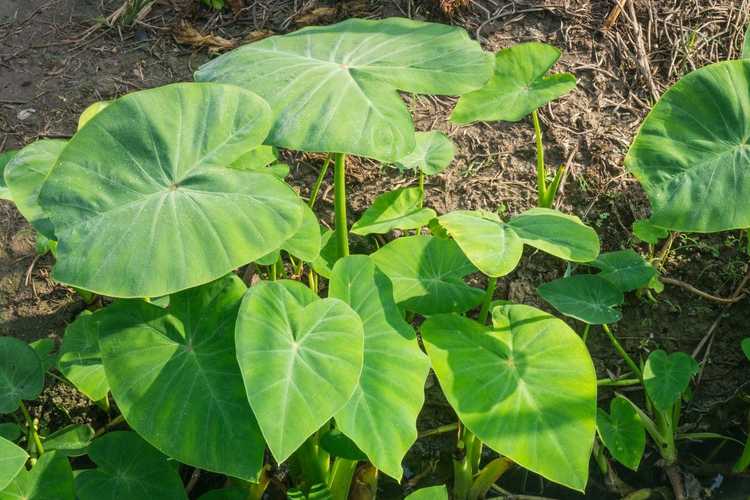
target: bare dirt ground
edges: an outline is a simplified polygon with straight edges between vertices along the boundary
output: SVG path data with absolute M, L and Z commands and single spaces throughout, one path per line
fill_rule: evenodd
M 296 0 L 248 0 L 239 14 L 211 12 L 188 0 L 159 3 L 131 27 L 106 20 L 123 2 L 115 0 L 1 0 L 0 5 L 0 151 L 19 148 L 41 137 L 67 138 L 75 131 L 78 114 L 93 102 L 172 82 L 190 80 L 192 72 L 217 51 L 272 33 L 284 33 L 309 24 L 326 24 L 347 17 L 405 16 L 462 25 L 490 51 L 533 39 L 558 46 L 564 54 L 557 68 L 577 75 L 578 89 L 541 110 L 549 163 L 568 163 L 570 171 L 561 208 L 578 215 L 598 230 L 605 251 L 632 246 L 631 223 L 648 214 L 648 203 L 638 183 L 623 169 L 623 158 L 629 144 L 655 98 L 686 72 L 714 61 L 737 57 L 750 11 L 750 0 L 656 0 L 637 2 L 633 12 L 627 6 L 617 19 L 614 0 L 555 0 L 442 2 L 446 4 L 468 4 L 447 15 L 431 0 L 321 2 Z M 655 348 L 692 352 L 699 346 L 704 369 L 693 400 L 686 408 L 686 430 L 725 432 L 743 440 L 747 405 L 737 397 L 750 375 L 739 348 L 740 339 L 750 335 L 750 301 L 746 298 L 730 308 L 705 300 L 678 287 L 668 286 L 655 305 L 632 297 L 616 332 L 633 355 L 644 357 Z M 512 214 L 534 205 L 533 132 L 529 121 L 512 124 L 481 124 L 459 128 L 447 122 L 452 98 L 407 97 L 420 130 L 437 129 L 447 132 L 457 144 L 457 158 L 450 168 L 427 182 L 428 203 L 440 212 L 461 208 L 505 208 Z M 84 307 L 73 291 L 50 281 L 51 257 L 35 258 L 33 232 L 11 203 L 0 201 L 0 335 L 12 335 L 28 341 L 47 337 L 59 340 L 67 323 Z M 712 236 L 680 235 L 667 265 L 667 275 L 719 296 L 729 296 L 746 272 L 748 260 L 737 233 Z M 385 190 L 415 181 L 389 168 L 354 159 L 349 178 L 351 220 Z M 564 270 L 559 262 L 529 253 L 518 270 L 500 283 L 498 296 L 543 307 L 534 290 L 542 282 L 559 277 Z M 451 446 L 437 439 L 417 444 L 407 461 L 414 485 L 442 480 Z M 84 398 L 54 387 L 38 411 L 56 420 L 96 418 Z M 717 475 L 701 463 L 713 446 L 689 446 L 683 456 L 686 469 L 695 474 L 694 494 L 703 495 Z M 320 158 L 291 154 L 293 182 L 305 193 L 316 176 Z M 591 347 L 600 375 L 615 374 L 622 368 L 611 348 L 594 333 Z M 433 387 L 421 425 L 427 427 L 450 421 L 450 412 Z M 667 485 L 658 469 L 652 467 L 637 475 L 623 476 L 635 487 Z M 590 498 L 609 498 L 600 478 L 593 474 Z M 529 494 L 564 495 L 558 489 L 540 489 L 538 480 L 529 478 Z M 321 213 L 332 211 L 332 187 L 325 183 Z M 383 498 L 399 498 L 397 485 L 385 483 Z M 725 446 L 729 462 L 738 451 Z

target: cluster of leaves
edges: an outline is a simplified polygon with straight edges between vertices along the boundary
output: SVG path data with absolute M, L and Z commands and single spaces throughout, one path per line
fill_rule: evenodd
M 84 293 L 105 296 L 105 307 L 84 312 L 68 327 L 58 353 L 52 345 L 29 346 L 13 338 L 0 339 L 0 412 L 18 418 L 4 427 L 0 445 L 0 498 L 187 498 L 174 462 L 230 477 L 230 488 L 207 493 L 204 498 L 259 498 L 269 483 L 267 448 L 276 464 L 289 463 L 288 498 L 347 499 L 354 475 L 372 486 L 377 470 L 400 481 L 403 457 L 417 439 L 416 421 L 424 401 L 424 383 L 431 367 L 458 419 L 453 498 L 481 499 L 502 474 L 515 464 L 575 490 L 585 490 L 596 433 L 615 459 L 634 469 L 640 463 L 647 430 L 667 460 L 676 460 L 674 438 L 680 401 L 698 367 L 687 355 L 654 351 L 642 366 L 630 359 L 607 326 L 619 320 L 625 293 L 651 287 L 657 270 L 633 249 L 600 254 L 598 235 L 578 218 L 550 208 L 562 179 L 562 167 L 548 183 L 536 108 L 572 89 L 576 80 L 568 74 L 545 76 L 560 52 L 543 44 L 520 44 L 491 57 L 458 28 L 394 18 L 378 21 L 352 19 L 332 26 L 310 28 L 246 45 L 201 67 L 195 82 L 169 85 L 93 105 L 82 115 L 76 135 L 68 141 L 42 140 L 0 158 L 4 173 L 0 196 L 13 201 L 55 254 L 54 279 Z M 537 134 L 539 206 L 506 219 L 493 212 L 460 210 L 440 215 L 424 205 L 424 177 L 439 173 L 453 160 L 453 143 L 441 132 L 416 132 L 399 92 L 460 95 L 453 121 L 520 120 L 531 112 Z M 652 162 L 642 154 L 679 159 L 688 171 L 694 164 L 724 168 L 704 126 L 699 138 L 655 124 L 665 112 L 657 105 L 631 150 L 628 164 L 657 190 L 695 195 L 700 177 Z M 349 255 L 345 189 L 345 154 L 365 156 L 418 174 L 419 184 L 382 194 L 350 229 L 358 236 L 405 234 L 386 242 L 370 255 Z M 52 371 L 111 413 L 110 396 L 130 431 L 105 432 L 81 425 L 49 432 L 31 418 L 24 402 L 37 398 Z M 535 307 L 494 300 L 495 283 L 518 267 L 525 246 L 600 272 L 572 274 L 539 287 L 539 294 L 559 312 L 587 324 L 583 340 L 567 323 Z M 335 167 L 336 232 L 323 228 L 311 207 L 284 180 L 290 169 L 277 161 L 277 147 L 328 154 Z M 597 378 L 585 341 L 589 325 L 601 325 L 647 393 L 647 412 L 619 395 L 608 413 L 597 409 Z M 706 202 L 702 213 L 679 214 L 654 201 L 653 233 L 669 228 L 724 228 L 745 220 L 736 212 L 719 214 Z M 235 271 L 249 265 L 268 278 L 248 288 Z M 410 498 L 447 498 L 447 489 L 440 487 L 416 491 Z M 472 287 L 466 278 L 481 272 L 487 279 L 487 289 Z M 706 149 L 704 156 L 678 152 L 677 142 Z M 668 95 L 698 101 L 680 82 Z M 88 455 L 85 468 L 73 472 L 68 457 Z M 481 468 L 484 444 L 501 456 Z M 719 76 L 741 79 L 747 67 L 731 67 Z M 420 315 L 423 352 L 411 320 Z M 744 150 L 734 146 L 734 162 L 746 161 Z M 707 114 L 724 104 L 702 102 Z M 729 124 L 747 126 L 747 115 Z

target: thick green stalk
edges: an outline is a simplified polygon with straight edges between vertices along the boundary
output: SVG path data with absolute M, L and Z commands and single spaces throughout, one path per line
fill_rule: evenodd
M 479 315 L 478 319 L 480 323 L 485 324 L 487 320 L 489 313 L 490 306 L 493 298 L 497 283 L 498 277 L 489 277 L 485 295 L 484 299 Z
M 37 456 L 40 456 L 45 452 L 36 427 L 36 422 L 32 419 L 28 410 L 23 401 L 20 401 L 20 408 L 25 419 L 27 427 L 28 433 L 36 448 Z
M 355 460 L 350 460 L 341 458 L 337 458 L 334 462 L 328 486 L 333 500 L 345 500 L 349 497 L 349 493 L 353 477 L 356 471 L 358 462 Z
M 536 168 L 537 180 L 538 202 L 539 206 L 544 206 L 547 195 L 546 170 L 544 160 L 544 153 L 541 128 L 537 110 L 535 109 L 532 113 L 532 118 L 535 132 L 536 150 Z
M 661 455 L 667 464 L 668 465 L 673 465 L 677 460 L 677 452 L 675 442 L 675 434 L 672 419 L 672 411 L 663 412 L 656 410 L 655 413 L 655 423 L 658 430 L 663 439 L 658 447 Z M 679 401 L 675 404 L 679 405 L 681 402 Z
M 637 378 L 642 380 L 643 376 L 641 371 L 631 357 L 627 353 L 613 334 L 607 325 L 603 323 L 602 327 L 609 338 L 613 346 L 618 353 L 637 377 Z
M 454 471 L 454 477 L 453 496 L 454 500 L 468 500 L 470 491 L 473 483 L 474 469 L 474 462 L 476 454 L 476 444 L 481 445 L 481 441 L 479 441 L 473 433 L 464 426 L 461 426 L 461 431 L 453 461 Z
M 597 380 L 597 387 L 621 387 L 637 385 L 641 383 L 641 379 L 611 379 L 607 378 Z
M 566 165 L 561 165 L 557 170 L 554 177 L 553 181 L 548 185 L 546 189 L 544 202 L 541 205 L 542 207 L 547 208 L 551 208 L 556 198 L 558 192 L 561 185 L 562 179 L 565 173 L 566 169 Z
M 425 184 L 425 177 L 424 173 L 420 169 L 419 174 L 418 181 L 418 185 L 421 197 L 420 206 L 420 208 L 423 207 L 424 202 Z
M 330 165 L 331 161 L 331 154 L 326 159 L 321 169 L 313 187 L 311 193 L 308 203 L 309 207 L 313 208 L 318 196 L 320 188 Z
M 512 467 L 513 462 L 505 457 L 495 459 L 485 466 L 474 480 L 469 493 L 469 500 L 479 500 L 484 499 L 487 493 L 493 484 L 508 470 Z
M 584 343 L 586 343 L 590 329 L 591 325 L 587 323 L 586 325 L 585 323 L 584 330 L 582 335 L 582 339 Z
M 302 475 L 302 479 L 306 484 L 306 489 L 315 484 L 326 484 L 329 478 L 328 473 L 329 471 L 324 468 L 319 459 L 318 446 L 318 434 L 316 433 L 306 440 L 298 450 L 294 452 L 293 457 L 297 464 Z
M 346 178 L 346 174 L 345 165 L 346 155 L 341 153 L 336 153 L 334 157 L 335 161 L 334 170 L 335 198 L 334 197 L 335 211 L 335 228 L 337 241 L 338 255 L 339 258 L 349 256 L 348 231 L 346 204 L 346 188 L 345 184 Z

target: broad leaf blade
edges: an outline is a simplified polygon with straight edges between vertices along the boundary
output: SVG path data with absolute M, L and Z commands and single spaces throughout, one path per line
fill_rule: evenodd
M 53 451 L 41 456 L 30 471 L 22 469 L 15 478 L 4 490 L 0 491 L 0 500 L 75 500 L 73 472 L 67 458 L 57 452 Z
M 375 199 L 372 206 L 367 209 L 359 220 L 353 224 L 350 232 L 358 235 L 383 234 L 395 229 L 408 230 L 426 226 L 436 215 L 435 211 L 429 208 L 422 208 L 423 196 L 419 189 L 414 187 L 397 189 L 393 191 L 382 194 Z
M 249 290 L 242 302 L 235 333 L 238 359 L 248 399 L 270 449 L 278 462 L 283 462 L 312 434 L 322 427 L 350 398 L 359 380 L 363 361 L 363 332 L 361 319 L 346 303 L 334 298 L 321 300 L 301 283 L 262 282 Z
M 625 165 L 641 183 L 651 202 L 653 224 L 676 231 L 708 233 L 750 227 L 750 205 L 742 202 L 750 197 L 750 146 L 746 143 L 750 133 L 750 60 L 736 60 L 716 63 L 689 73 L 665 93 L 646 118 L 625 159 Z
M 407 496 L 405 500 L 448 500 L 449 498 L 447 488 L 443 485 L 423 488 L 416 491 Z
M 536 42 L 529 42 L 516 45 L 496 53 L 494 75 L 482 89 L 467 94 L 461 97 L 450 119 L 457 123 L 468 123 L 478 121 L 495 121 L 499 120 L 513 122 L 518 121 L 543 105 L 571 91 L 576 85 L 576 79 L 572 74 L 564 73 L 544 76 L 560 57 L 560 51 L 552 46 Z
M 275 36 L 241 47 L 202 66 L 195 76 L 196 80 L 232 83 L 252 90 L 268 101 L 274 113 L 274 125 L 266 143 L 297 150 L 349 153 L 391 162 L 400 160 L 415 148 L 413 122 L 397 91 L 420 93 L 459 95 L 481 87 L 491 74 L 492 60 L 462 29 L 440 24 L 426 23 L 400 18 L 378 20 L 351 19 L 329 26 L 306 28 L 284 36 Z
M 439 222 L 456 242 L 471 262 L 482 272 L 488 276 L 498 277 L 506 275 L 514 270 L 518 264 L 523 252 L 523 243 L 514 230 L 502 222 L 495 213 L 481 211 L 455 211 L 439 217 Z
M 41 362 L 35 351 L 25 343 L 13 337 L 2 336 L 0 340 L 0 414 L 12 413 L 18 409 L 21 400 L 34 400 L 41 392 L 44 385 L 44 373 Z
M 512 228 L 525 243 L 557 257 L 574 262 L 588 262 L 596 259 L 599 253 L 599 239 L 595 231 L 590 227 L 582 223 L 578 217 L 571 215 L 564 214 L 556 210 L 543 208 L 533 208 L 510 219 L 508 223 Z
M 482 290 L 468 286 L 464 281 L 464 277 L 477 271 L 454 241 L 425 236 L 411 236 L 399 238 L 382 247 L 371 256 L 377 267 L 387 275 L 393 284 L 394 298 L 402 308 L 425 315 L 449 312 L 466 312 L 481 303 L 484 294 Z
M 46 453 L 48 451 L 56 450 L 61 454 L 74 457 L 86 454 L 86 450 L 93 438 L 95 433 L 92 427 L 87 424 L 72 424 L 58 430 L 46 437 L 43 445 Z
M 667 238 L 670 235 L 668 230 L 657 226 L 652 223 L 650 219 L 639 219 L 634 222 L 632 227 L 634 235 L 640 240 L 655 246 L 660 240 Z
M 429 361 L 420 349 L 413 329 L 403 318 L 394 300 L 391 282 L 374 264 L 370 257 L 358 255 L 343 258 L 336 263 L 330 283 L 330 296 L 344 300 L 362 319 L 364 330 L 364 361 L 362 373 L 353 395 L 347 403 L 335 416 L 338 427 L 364 451 L 376 467 L 397 480 L 402 478 L 401 460 L 417 438 L 416 420 L 424 401 L 424 386 L 429 368 Z
M 642 256 L 631 249 L 625 250 L 603 253 L 598 256 L 596 260 L 592 261 L 590 265 L 602 271 L 596 275 L 610 282 L 623 292 L 629 292 L 647 286 L 651 280 L 656 274 L 655 268 L 648 263 Z
M 98 468 L 81 471 L 75 479 L 76 492 L 79 500 L 99 500 L 103 498 L 117 498 L 126 499 L 133 498 L 173 500 L 188 500 L 180 477 L 175 468 L 169 464 L 166 457 L 153 448 L 135 433 L 119 431 L 108 433 L 97 439 L 90 447 L 89 456 Z
M 667 411 L 671 409 L 673 404 L 679 400 L 682 394 L 688 387 L 691 379 L 700 370 L 697 362 L 687 354 L 680 352 L 669 354 L 662 350 L 656 350 L 649 355 L 643 370 L 643 381 L 645 389 L 655 408 L 661 411 Z
M 615 397 L 610 404 L 610 414 L 598 408 L 597 419 L 597 430 L 602 441 L 615 459 L 625 466 L 633 470 L 637 470 L 645 449 L 645 429 L 638 414 L 629 402 L 619 397 Z
M 525 467 L 551 480 L 582 492 L 587 482 L 589 463 L 595 429 L 596 405 L 596 374 L 586 347 L 576 333 L 560 320 L 532 307 L 519 305 L 497 307 L 492 313 L 496 328 L 486 327 L 472 320 L 454 314 L 429 317 L 422 327 L 422 336 L 434 369 L 444 393 L 461 420 L 480 440 L 496 451 Z
M 302 215 L 302 222 L 298 229 L 293 236 L 283 243 L 281 248 L 296 257 L 306 262 L 313 262 L 319 257 L 322 245 L 322 240 L 317 217 L 310 207 L 300 200 Z
M 454 144 L 444 133 L 437 131 L 431 131 L 429 132 L 417 132 L 415 136 L 416 142 L 416 146 L 413 152 L 396 162 L 397 167 L 403 169 L 410 169 L 420 171 L 426 175 L 435 175 L 441 172 L 452 162 L 455 152 Z
M 21 448 L 12 442 L 0 437 L 0 491 L 6 488 L 23 469 L 29 455 Z
M 99 401 L 105 398 L 110 391 L 101 357 L 101 352 L 99 344 L 98 324 L 95 315 L 85 310 L 76 319 L 73 323 L 66 328 L 58 362 L 58 369 L 81 392 L 94 401 Z
M 8 200 L 13 201 L 12 196 L 4 178 L 5 169 L 7 165 L 16 155 L 19 152 L 15 150 L 12 150 L 0 153 L 0 199 Z
M 40 204 L 39 198 L 41 189 L 45 181 L 67 143 L 63 140 L 49 140 L 45 139 L 34 142 L 19 151 L 5 167 L 4 176 L 11 197 L 21 213 L 35 229 L 48 238 L 55 239 L 55 233 L 53 225 L 45 211 Z
M 610 282 L 596 275 L 573 275 L 542 284 L 537 288 L 539 295 L 561 313 L 592 325 L 610 324 L 621 320 L 621 312 L 615 308 L 624 302 L 623 293 Z
M 187 464 L 251 481 L 256 478 L 263 464 L 264 443 L 247 401 L 235 354 L 233 330 L 241 298 L 246 288 L 238 277 L 230 275 L 215 282 L 172 295 L 167 310 L 140 300 L 119 301 L 96 313 L 104 366 L 113 396 L 129 425 L 151 444 L 164 453 Z
M 271 123 L 267 105 L 258 96 L 236 87 L 213 84 L 175 84 L 123 96 L 98 114 L 69 142 L 41 191 L 40 201 L 53 220 L 59 242 L 54 275 L 58 281 L 101 294 L 118 297 L 156 297 L 207 283 L 273 250 L 294 234 L 302 219 L 299 199 L 289 187 L 271 175 L 225 168 L 244 153 L 262 142 Z

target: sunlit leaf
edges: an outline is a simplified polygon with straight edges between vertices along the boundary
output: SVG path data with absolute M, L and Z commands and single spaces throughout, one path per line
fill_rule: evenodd
M 329 229 L 324 229 L 323 227 L 319 226 L 321 233 L 321 250 L 319 256 L 313 261 L 312 266 L 314 271 L 325 278 L 330 279 L 333 267 L 338 258 L 338 249 L 334 231 Z
M 53 451 L 42 455 L 30 471 L 22 468 L 15 478 L 4 490 L 0 491 L 0 500 L 75 500 L 73 472 L 67 458 L 57 452 Z
M 21 400 L 33 400 L 41 393 L 44 383 L 44 372 L 39 358 L 34 350 L 25 343 L 13 337 L 3 336 L 0 339 L 0 414 L 13 412 L 17 410 Z
M 637 470 L 645 449 L 645 429 L 636 411 L 629 402 L 617 396 L 610 402 L 610 414 L 598 408 L 597 419 L 597 430 L 602 441 L 613 457 L 623 465 L 633 470 Z
M 0 436 L 0 491 L 6 488 L 22 470 L 28 458 L 27 452 L 12 442 Z
M 395 229 L 407 230 L 414 229 L 427 225 L 436 215 L 435 210 L 428 208 L 422 208 L 423 196 L 420 190 L 415 187 L 397 189 L 383 194 L 376 198 L 371 207 L 367 209 L 359 220 L 353 224 L 350 232 L 358 235 L 383 234 Z
M 562 278 L 540 285 L 537 290 L 540 296 L 561 313 L 592 325 L 609 324 L 619 321 L 623 315 L 615 308 L 624 302 L 623 293 L 609 281 L 596 275 L 589 275 L 581 274 Z
M 87 123 L 97 114 L 103 110 L 110 105 L 112 101 L 97 101 L 88 106 L 81 114 L 79 117 L 77 129 L 80 130 Z
M 655 350 L 649 356 L 643 369 L 643 382 L 646 392 L 656 408 L 661 411 L 669 411 L 673 404 L 679 400 L 682 394 L 688 387 L 691 379 L 699 370 L 698 364 L 690 355 L 680 352 L 669 354 L 662 350 Z
M 436 486 L 424 488 L 418 490 L 412 493 L 406 497 L 406 500 L 448 500 L 449 498 L 447 488 L 443 485 L 439 485 L 441 486 Z
M 599 253 L 599 239 L 595 231 L 590 227 L 582 223 L 578 217 L 571 215 L 564 214 L 556 210 L 544 208 L 533 208 L 510 219 L 508 223 L 524 243 L 557 257 L 574 262 L 587 262 L 596 259 Z
M 302 223 L 294 235 L 282 244 L 281 248 L 296 257 L 306 262 L 312 262 L 318 258 L 321 251 L 322 243 L 318 220 L 314 212 L 304 203 L 300 201 L 302 216 Z
M 447 135 L 438 131 L 432 131 L 428 132 L 417 132 L 415 137 L 416 139 L 416 148 L 408 155 L 396 162 L 397 167 L 403 169 L 410 169 L 420 171 L 426 175 L 435 175 L 441 172 L 452 162 L 455 152 L 454 144 Z
M 95 315 L 85 310 L 66 328 L 58 362 L 58 370 L 84 394 L 94 401 L 99 401 L 105 398 L 109 391 L 109 387 L 102 362 L 99 344 L 98 325 Z

